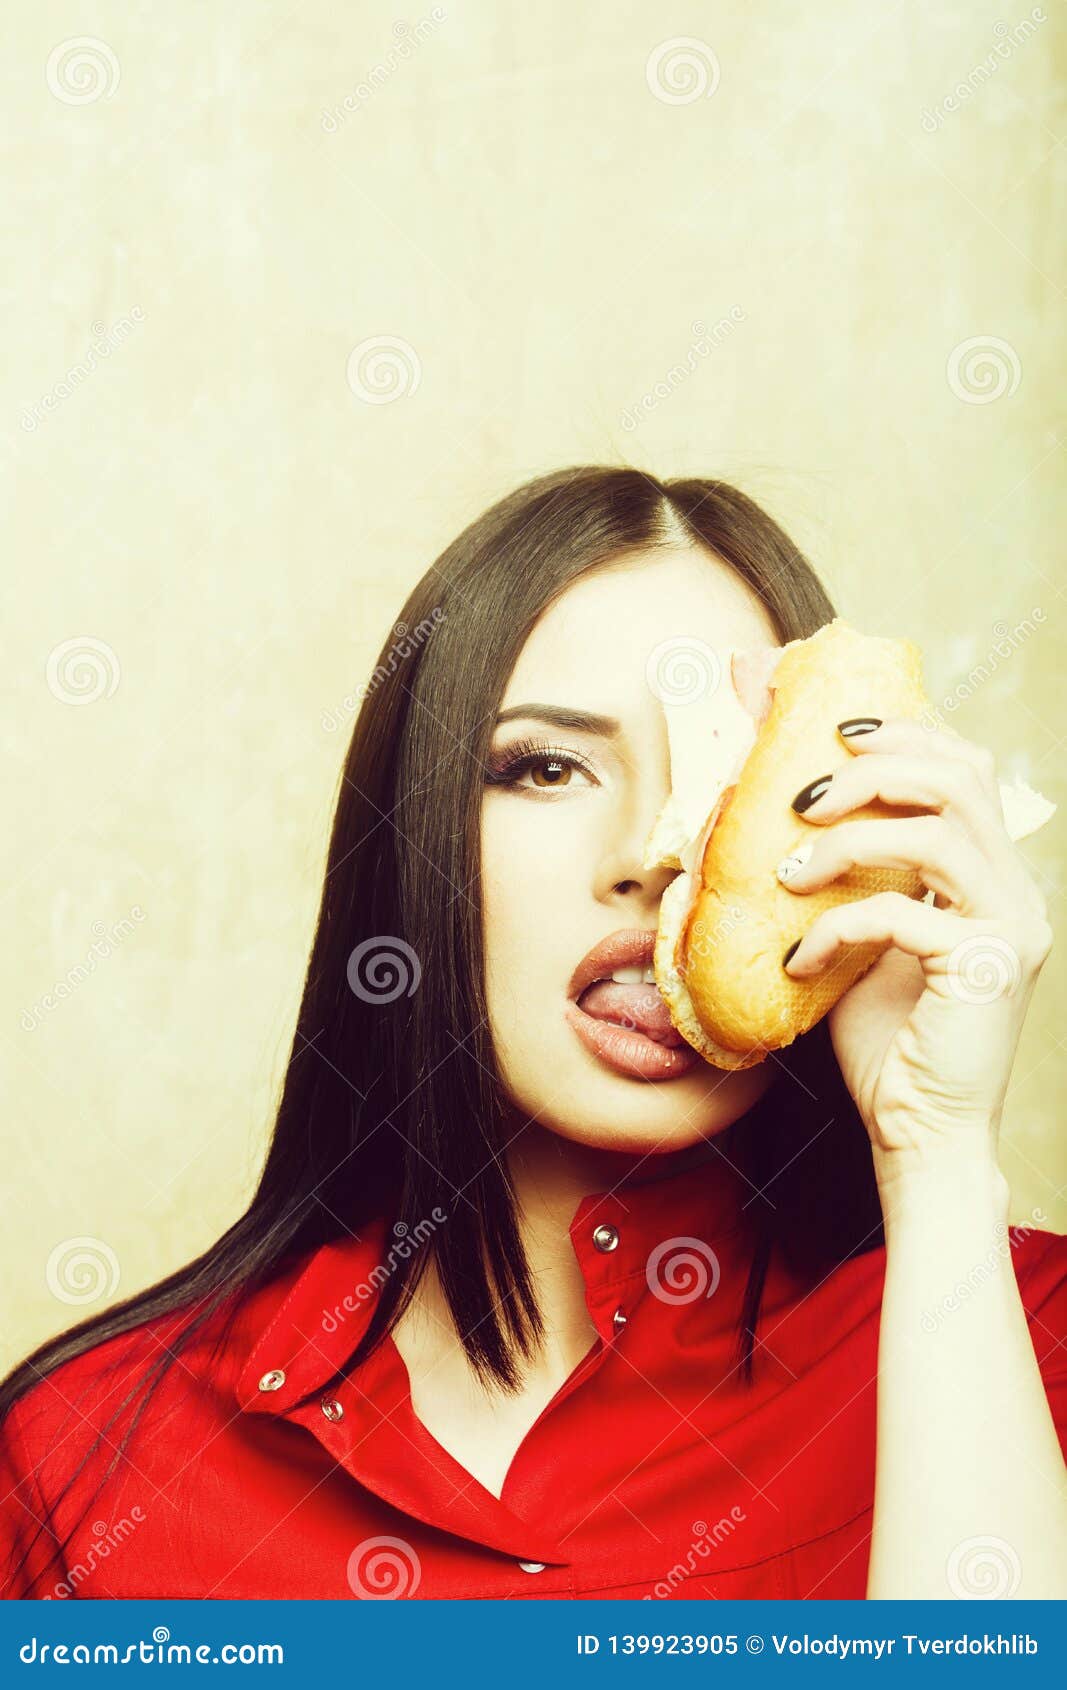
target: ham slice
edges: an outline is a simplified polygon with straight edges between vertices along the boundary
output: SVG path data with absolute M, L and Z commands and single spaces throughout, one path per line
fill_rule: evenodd
M 774 674 L 784 647 L 770 647 L 751 650 L 734 651 L 731 655 L 731 676 L 737 697 L 753 720 L 757 729 L 762 725 L 770 711 Z

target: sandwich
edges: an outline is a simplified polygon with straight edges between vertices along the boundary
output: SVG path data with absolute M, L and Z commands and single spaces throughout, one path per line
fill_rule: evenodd
M 927 889 L 913 870 L 854 868 L 825 887 L 799 897 L 777 881 L 776 866 L 812 836 L 812 826 L 792 809 L 792 799 L 816 774 L 829 773 L 852 759 L 836 724 L 860 717 L 924 719 L 932 709 L 923 687 L 920 652 L 911 642 L 863 636 L 838 618 L 805 639 L 749 652 L 732 652 L 722 664 L 720 684 L 703 699 L 664 703 L 671 761 L 671 792 L 648 838 L 643 865 L 679 870 L 661 900 L 653 967 L 675 1029 L 709 1062 L 722 1070 L 748 1069 L 813 1027 L 877 960 L 883 946 L 854 946 L 833 968 L 812 979 L 794 979 L 784 970 L 783 957 L 823 910 L 888 889 L 921 899 Z M 1056 808 L 1021 782 L 1000 787 L 1008 833 L 1018 840 L 1042 825 Z M 919 813 L 876 803 L 850 813 L 849 819 Z

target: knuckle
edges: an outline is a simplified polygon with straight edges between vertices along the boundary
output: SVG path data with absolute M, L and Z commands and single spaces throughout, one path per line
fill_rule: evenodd
M 1049 926 L 1048 907 L 1044 894 L 1035 881 L 1028 876 L 1024 883 L 1028 913 L 1037 926 L 1048 929 L 1051 943 L 1051 930 Z
M 902 895 L 893 891 L 881 891 L 865 901 L 870 914 L 881 922 L 891 923 L 897 918 L 902 904 L 906 902 Z
M 950 825 L 941 814 L 929 813 L 911 819 L 911 826 L 923 852 L 928 855 L 942 856 L 946 854 L 950 844 L 951 830 Z
M 985 796 L 985 789 L 981 775 L 977 767 L 971 763 L 961 764 L 957 777 L 957 787 L 961 800 L 969 806 L 982 801 Z
M 817 846 L 815 853 L 820 862 L 820 866 L 844 866 L 855 865 L 860 859 L 858 853 L 862 851 L 863 833 L 863 823 L 849 820 L 837 824 Z
M 1032 923 L 1028 937 L 1027 954 L 1032 966 L 1039 968 L 1045 961 L 1052 947 L 1054 935 L 1050 923 L 1045 919 L 1039 919 Z
M 1049 922 L 1048 903 L 1040 885 L 1017 847 L 1012 844 L 1011 851 L 1012 866 L 1016 869 L 1021 904 L 1026 916 L 1037 928 L 1047 930 L 1050 945 L 1053 937 Z

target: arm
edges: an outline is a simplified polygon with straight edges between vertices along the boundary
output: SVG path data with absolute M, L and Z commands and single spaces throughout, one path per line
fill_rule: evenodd
M 1008 1234 L 1008 1189 L 996 1166 L 984 1158 L 926 1168 L 883 1192 L 887 1267 L 880 1329 L 875 1509 L 867 1597 L 871 1598 L 1013 1597 L 1058 1598 L 1067 1592 L 1067 1474 L 1018 1289 Z
M 842 1072 L 869 1134 L 885 1224 L 886 1272 L 880 1330 L 875 1501 L 868 1597 L 941 1598 L 991 1593 L 1022 1598 L 1067 1595 L 1067 1476 L 1019 1294 L 1007 1235 L 1008 1187 L 997 1165 L 997 1134 L 1012 1063 L 1032 990 L 1051 941 L 1043 899 L 1006 831 L 991 757 L 959 737 L 898 720 L 846 740 L 854 755 L 804 813 L 805 821 L 828 826 L 808 855 L 778 869 L 789 889 L 802 895 L 853 869 L 914 868 L 936 902 L 919 902 L 889 891 L 820 913 L 785 966 L 791 975 L 818 975 L 855 943 L 877 946 L 881 958 L 830 1012 L 831 1035 Z
M 22 1435 L 23 1404 L 22 1400 L 8 1411 L 0 1427 L 0 1600 L 39 1598 L 54 1594 L 58 1581 L 62 1580 L 67 1567 L 56 1551 L 56 1543 L 37 1481 L 39 1467 Z

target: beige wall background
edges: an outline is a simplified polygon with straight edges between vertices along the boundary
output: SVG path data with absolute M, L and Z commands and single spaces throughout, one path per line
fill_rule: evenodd
M 859 626 L 920 641 L 934 698 L 959 700 L 953 722 L 1062 805 L 1063 529 L 1063 19 L 993 0 L 739 5 L 506 5 L 458 0 L 424 10 L 245 0 L 164 8 L 116 0 L 41 1 L 10 18 L 3 70 L 8 146 L 2 432 L 8 568 L 3 1058 L 6 1071 L 3 1361 L 203 1250 L 242 1209 L 254 1183 L 280 1082 L 314 918 L 343 735 L 323 723 L 366 678 L 408 588 L 463 524 L 520 479 L 574 461 L 629 462 L 663 474 L 710 473 L 738 481 L 793 531 Z M 1018 1214 L 1067 1231 L 1063 955 L 1053 954 L 1035 1001 L 1011 1091 L 1004 1156 Z M 1024 848 L 1061 924 L 1062 812 Z

